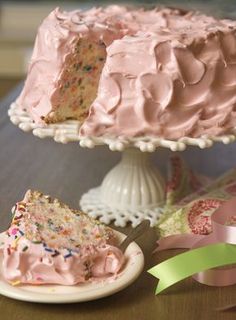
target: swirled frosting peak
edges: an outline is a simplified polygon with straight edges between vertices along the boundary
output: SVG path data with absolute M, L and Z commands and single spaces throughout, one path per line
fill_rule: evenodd
M 148 30 L 142 30 L 132 35 L 127 35 L 120 39 L 115 40 L 107 49 L 107 59 L 100 80 L 97 97 L 90 108 L 90 112 L 80 131 L 81 135 L 90 136 L 108 135 L 115 136 L 133 136 L 152 135 L 172 139 L 177 139 L 184 136 L 197 137 L 204 135 L 219 135 L 230 131 L 236 124 L 236 23 L 228 20 L 217 20 L 211 17 L 192 12 L 181 14 L 177 11 L 171 13 L 161 9 L 158 13 L 162 18 L 159 24 L 150 25 Z M 142 12 L 144 18 L 146 13 Z
M 230 132 L 235 127 L 236 117 L 236 22 L 229 20 L 218 20 L 200 13 L 168 8 L 158 8 L 148 10 L 118 6 L 109 6 L 105 8 L 93 8 L 87 11 L 62 12 L 58 9 L 54 10 L 44 21 L 39 29 L 24 88 L 18 100 L 19 105 L 26 109 L 35 122 L 45 124 L 46 118 L 55 116 L 54 122 L 61 121 L 55 114 L 58 109 L 65 107 L 67 114 L 63 119 L 81 119 L 71 111 L 81 106 L 83 123 L 80 132 L 80 136 L 99 136 L 103 135 L 122 136 L 135 136 L 152 135 L 170 139 L 177 139 L 184 136 L 197 137 L 204 135 L 218 135 Z M 101 68 L 102 72 L 96 79 L 89 72 L 81 79 L 76 79 L 76 73 L 68 82 L 67 70 L 70 70 L 69 62 L 77 40 L 84 39 L 92 45 L 93 41 L 104 45 L 104 57 L 100 58 L 103 62 L 97 65 L 84 65 L 86 70 Z M 92 86 L 91 101 L 88 93 L 76 100 L 74 92 L 84 92 L 88 86 L 88 82 Z M 83 56 L 90 56 L 84 52 L 78 58 L 77 65 L 83 65 Z M 70 87 L 72 100 L 65 92 L 64 87 Z M 90 102 L 84 107 L 85 100 Z M 80 85 L 85 78 L 85 85 Z M 76 65 L 74 61 L 73 67 L 76 71 Z

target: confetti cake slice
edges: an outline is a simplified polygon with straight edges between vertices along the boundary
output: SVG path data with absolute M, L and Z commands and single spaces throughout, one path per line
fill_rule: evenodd
M 36 191 L 28 190 L 22 202 L 17 203 L 14 208 L 12 223 L 6 233 L 6 237 L 1 249 L 3 255 L 2 270 L 4 278 L 12 284 L 15 285 L 23 283 L 38 284 L 45 284 L 49 283 L 67 285 L 72 285 L 83 282 L 111 276 L 117 274 L 123 265 L 124 259 L 122 252 L 114 245 L 115 241 L 115 235 L 111 229 L 90 218 L 85 214 L 79 211 L 72 210 L 66 205 L 61 203 L 56 199 L 52 199 L 48 196 Z

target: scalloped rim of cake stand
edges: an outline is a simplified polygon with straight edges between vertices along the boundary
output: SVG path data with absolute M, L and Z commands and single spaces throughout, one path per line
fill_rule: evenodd
M 221 142 L 228 144 L 236 140 L 236 127 L 232 134 L 215 137 L 210 137 L 192 138 L 184 137 L 176 141 L 167 140 L 162 138 L 146 136 L 146 137 L 127 138 L 123 137 L 79 137 L 80 122 L 75 120 L 70 120 L 59 123 L 51 124 L 43 126 L 34 123 L 26 112 L 15 102 L 13 102 L 8 112 L 11 122 L 16 125 L 22 130 L 26 132 L 31 132 L 36 136 L 40 138 L 53 138 L 56 142 L 65 143 L 78 141 L 81 147 L 93 148 L 98 145 L 107 145 L 111 151 L 118 151 L 127 153 L 129 148 L 134 148 L 143 152 L 153 152 L 160 147 L 168 148 L 172 151 L 184 151 L 188 145 L 197 146 L 202 149 L 211 147 L 216 142 Z M 104 187 L 103 184 L 99 187 L 90 189 L 87 193 L 83 194 L 80 200 L 80 207 L 91 216 L 98 219 L 102 222 L 106 224 L 113 222 L 117 226 L 124 227 L 129 221 L 134 228 L 139 223 L 145 219 L 150 220 L 152 227 L 156 224 L 162 213 L 162 205 L 158 202 L 155 206 L 152 204 L 151 208 L 143 207 L 133 207 L 126 209 L 119 209 L 115 206 L 111 207 L 109 203 L 104 203 L 101 198 L 101 188 Z M 106 175 L 111 175 L 109 179 L 116 185 L 117 181 L 117 175 L 122 168 L 118 165 Z M 147 168 L 147 163 L 140 167 L 143 175 L 151 175 L 150 178 L 154 178 Z M 150 187 L 148 184 L 144 189 L 149 191 Z M 139 159 L 142 156 L 137 154 L 135 158 Z M 133 187 L 137 189 L 137 181 Z M 118 172 L 113 172 L 118 167 Z
M 234 142 L 236 139 L 236 128 L 232 130 L 231 134 L 216 136 L 202 136 L 198 138 L 183 137 L 175 141 L 151 136 L 129 138 L 120 136 L 116 137 L 107 136 L 93 137 L 81 137 L 79 134 L 80 122 L 76 120 L 68 120 L 60 123 L 50 124 L 43 126 L 34 123 L 27 113 L 15 102 L 13 102 L 8 110 L 8 114 L 12 123 L 17 126 L 22 130 L 26 132 L 31 132 L 36 136 L 40 138 L 45 138 L 49 137 L 54 139 L 56 142 L 63 143 L 74 142 L 78 141 L 81 147 L 93 148 L 98 145 L 107 145 L 111 151 L 122 151 L 128 148 L 133 147 L 138 149 L 143 152 L 154 152 L 159 147 L 169 148 L 172 151 L 184 151 L 188 145 L 197 146 L 202 149 L 211 147 L 216 142 L 220 142 L 227 144 Z

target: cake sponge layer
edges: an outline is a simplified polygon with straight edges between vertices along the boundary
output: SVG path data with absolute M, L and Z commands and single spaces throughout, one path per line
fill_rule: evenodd
M 51 97 L 52 105 L 52 110 L 46 117 L 41 118 L 47 123 L 51 123 L 71 119 L 76 119 L 82 121 L 88 116 L 89 108 L 96 97 L 98 84 L 100 76 L 106 56 L 106 49 L 103 42 L 95 42 L 87 38 L 76 40 L 70 53 L 66 58 L 65 65 L 57 85 L 58 87 Z

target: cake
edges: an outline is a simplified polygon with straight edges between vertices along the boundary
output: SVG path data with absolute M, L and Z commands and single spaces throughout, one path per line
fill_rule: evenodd
M 35 122 L 42 126 L 52 123 L 73 119 L 80 121 L 81 125 L 79 135 L 85 137 L 97 136 L 124 137 L 152 136 L 175 140 L 185 136 L 189 137 L 212 136 L 230 133 L 236 126 L 236 22 L 229 20 L 221 20 L 197 12 L 168 8 L 156 8 L 152 10 L 129 8 L 121 6 L 109 6 L 105 8 L 95 8 L 85 11 L 62 12 L 58 9 L 54 10 L 44 21 L 39 29 L 24 88 L 17 102 L 26 111 Z
M 72 285 L 109 277 L 114 276 L 119 272 L 124 263 L 124 257 L 122 253 L 115 245 L 115 236 L 113 231 L 109 228 L 90 218 L 85 214 L 79 211 L 72 210 L 66 205 L 61 203 L 57 200 L 36 191 L 29 190 L 22 201 L 17 203 L 14 208 L 12 223 L 6 233 L 5 239 L 1 247 L 2 261 L 2 273 L 4 278 L 13 285 L 22 284 L 53 284 Z

